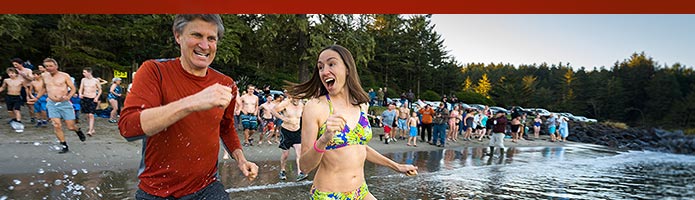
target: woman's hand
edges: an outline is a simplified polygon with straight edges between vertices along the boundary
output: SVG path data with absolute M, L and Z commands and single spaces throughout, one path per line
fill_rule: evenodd
M 336 132 L 339 132 L 343 130 L 346 124 L 346 122 L 345 118 L 341 115 L 337 113 L 332 114 L 334 115 L 330 115 L 326 121 L 326 132 L 318 139 L 323 141 L 320 142 L 328 143 L 335 136 Z
M 403 173 L 408 176 L 414 176 L 418 174 L 419 173 L 417 171 L 418 167 L 408 164 L 398 164 L 397 169 L 398 172 Z

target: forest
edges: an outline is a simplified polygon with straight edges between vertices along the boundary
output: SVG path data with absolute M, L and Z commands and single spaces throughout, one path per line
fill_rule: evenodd
M 225 27 L 225 35 L 218 43 L 217 56 L 211 67 L 233 77 L 242 88 L 245 84 L 268 85 L 277 90 L 288 82 L 299 82 L 310 77 L 319 51 L 327 45 L 338 44 L 350 49 L 356 60 L 360 77 L 365 90 L 371 88 L 388 87 L 388 97 L 399 97 L 401 93 L 411 90 L 422 100 L 440 100 L 443 95 L 454 96 L 466 103 L 479 103 L 504 107 L 516 106 L 545 108 L 554 112 L 568 112 L 593 118 L 627 123 L 632 126 L 683 129 L 695 129 L 695 77 L 692 66 L 686 66 L 679 63 L 660 63 L 645 52 L 637 52 L 603 66 L 573 66 L 569 63 L 547 63 L 541 60 L 535 63 L 516 66 L 503 63 L 468 63 L 462 58 L 455 58 L 448 54 L 443 37 L 434 30 L 430 15 L 328 15 L 296 14 L 292 15 L 222 15 Z M 46 56 L 58 59 L 61 70 L 80 78 L 82 68 L 91 67 L 97 77 L 108 79 L 113 76 L 113 70 L 132 72 L 145 60 L 159 58 L 172 58 L 180 55 L 171 28 L 174 15 L 0 15 L 0 57 L 4 66 L 11 67 L 10 59 L 18 57 L 38 65 Z

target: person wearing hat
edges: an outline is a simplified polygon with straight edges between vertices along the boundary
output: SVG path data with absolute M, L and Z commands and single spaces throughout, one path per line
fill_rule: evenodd
M 504 140 L 507 124 L 508 122 L 506 117 L 506 113 L 502 111 L 498 111 L 492 121 L 492 136 L 491 136 L 489 144 L 490 152 L 488 155 L 492 157 L 496 146 L 500 148 L 500 155 L 504 154 Z
M 107 97 L 108 100 L 112 108 L 112 110 L 110 114 L 110 117 L 108 121 L 111 123 L 116 123 L 117 121 L 117 114 L 119 109 L 119 105 L 118 101 L 122 96 L 122 89 L 120 85 L 122 80 L 118 77 L 114 77 L 112 80 L 112 85 L 110 86 L 109 93 Z

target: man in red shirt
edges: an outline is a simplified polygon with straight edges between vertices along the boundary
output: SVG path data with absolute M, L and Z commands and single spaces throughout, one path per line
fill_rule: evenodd
M 229 195 L 219 181 L 217 169 L 220 138 L 226 150 L 231 153 L 242 173 L 250 179 L 256 178 L 259 166 L 245 159 L 235 127 L 233 119 L 237 86 L 231 78 L 209 67 L 215 56 L 217 42 L 225 31 L 219 15 L 177 15 L 174 21 L 173 30 L 176 41 L 180 46 L 180 58 L 165 60 L 149 60 L 144 62 L 136 74 L 131 92 L 125 102 L 118 125 L 121 135 L 130 141 L 143 139 L 143 157 L 139 171 L 139 189 L 136 193 L 136 199 L 168 199 L 172 198 L 199 199 L 229 199 Z

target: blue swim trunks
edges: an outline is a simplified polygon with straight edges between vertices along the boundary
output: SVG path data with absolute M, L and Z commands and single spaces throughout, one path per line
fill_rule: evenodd
M 253 115 L 241 114 L 240 116 L 241 118 L 243 129 L 248 129 L 253 130 L 257 129 L 258 125 L 257 116 Z
M 47 95 L 44 94 L 44 95 L 39 98 L 35 103 L 34 105 L 34 109 L 35 113 L 39 113 L 48 109 L 46 108 L 47 102 Z
M 47 101 L 47 106 L 48 117 L 51 118 L 57 118 L 67 120 L 75 120 L 75 112 L 72 105 L 70 101 L 54 102 L 49 99 Z
M 404 130 L 408 129 L 408 126 L 406 124 L 406 119 L 400 119 L 400 117 L 397 121 L 397 127 L 400 129 Z
M 416 137 L 417 135 L 417 127 L 415 126 L 410 126 L 410 130 L 409 133 L 410 137 Z
M 549 128 L 549 134 L 554 134 L 556 131 L 556 126 L 549 126 L 548 130 Z

